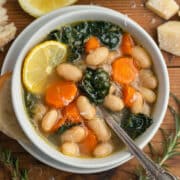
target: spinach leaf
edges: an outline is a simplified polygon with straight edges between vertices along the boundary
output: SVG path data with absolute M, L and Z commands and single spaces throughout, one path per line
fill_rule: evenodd
M 87 68 L 85 72 L 85 74 L 82 81 L 81 82 L 79 86 L 81 90 L 85 93 L 90 100 L 91 101 L 95 103 L 95 104 L 99 104 L 103 103 L 105 96 L 108 94 L 110 86 L 110 81 L 108 73 L 104 71 L 104 70 L 100 68 L 96 69 Z
M 118 45 L 121 39 L 122 31 L 122 29 L 120 27 L 109 22 L 99 21 L 95 21 L 97 22 L 90 22 L 89 25 L 91 27 L 91 31 L 92 35 L 96 36 L 100 39 L 101 43 L 108 47 L 108 48 L 113 49 L 117 48 Z
M 60 127 L 57 131 L 57 134 L 60 135 L 63 133 L 67 130 L 73 127 L 81 124 L 80 122 L 78 123 L 73 123 L 70 121 L 68 121 Z
M 47 39 L 50 40 L 54 40 L 62 42 L 68 45 L 68 60 L 72 62 L 76 60 L 80 60 L 82 55 L 85 54 L 84 45 L 87 40 L 90 36 L 96 36 L 101 42 L 103 44 L 109 48 L 111 49 L 115 49 L 119 46 L 118 45 L 120 42 L 122 34 L 122 29 L 118 26 L 113 24 L 113 23 L 101 21 L 88 21 L 84 22 L 80 22 L 75 24 L 67 25 L 63 27 L 59 30 L 58 29 L 53 31 L 48 34 Z
M 47 39 L 48 40 L 62 41 L 61 40 L 61 32 L 58 30 L 54 30 L 48 34 Z
M 40 97 L 38 97 L 31 93 L 26 91 L 24 91 L 24 94 L 25 104 L 28 114 L 32 119 L 34 115 L 34 108 L 39 98 Z
M 153 122 L 151 118 L 146 115 L 141 113 L 137 114 L 135 114 L 131 113 L 128 118 L 122 120 L 121 125 L 121 126 L 128 134 L 132 139 L 134 139 L 143 133 L 152 123 Z

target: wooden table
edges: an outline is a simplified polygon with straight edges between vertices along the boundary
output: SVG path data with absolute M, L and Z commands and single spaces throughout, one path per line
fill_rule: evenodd
M 106 179 L 117 180 L 121 180 L 136 179 L 133 173 L 137 163 L 135 159 L 131 160 L 123 165 L 109 171 L 101 173 L 85 175 L 68 173 L 54 169 L 43 164 L 34 158 L 30 155 L 15 141 L 0 133 L 0 145 L 7 148 L 11 149 L 15 156 L 19 157 L 21 167 L 29 169 L 29 180 L 62 180 L 66 179 L 71 180 L 71 179 L 76 180 L 102 180 Z M 133 19 L 143 27 L 153 38 L 157 43 L 157 35 L 156 30 L 157 26 L 161 24 L 165 21 L 144 7 L 145 0 L 79 0 L 77 4 L 96 4 L 102 6 L 108 7 L 118 11 L 126 14 Z M 5 6 L 7 8 L 10 20 L 14 22 L 18 30 L 17 35 L 29 24 L 34 20 L 34 18 L 25 13 L 19 6 L 16 0 L 9 0 Z M 167 64 L 170 78 L 171 90 L 173 92 L 180 97 L 180 58 L 172 55 L 168 53 L 163 52 L 163 54 Z M 180 176 L 180 157 L 176 157 L 176 158 L 169 161 L 170 169 L 175 175 Z M 174 128 L 174 122 L 168 111 L 161 127 L 168 131 L 172 131 Z M 152 142 L 157 149 L 160 149 L 161 147 L 162 138 L 160 132 L 158 132 L 153 139 Z M 0 165 L 0 180 L 9 180 L 9 173 Z M 2 54 L 0 51 L 0 67 L 9 48 L 10 44 L 5 47 L 5 50 Z M 172 18 L 177 20 L 179 18 L 177 16 Z M 146 146 L 145 150 L 148 154 L 148 149 Z M 180 0 L 176 1 L 180 4 Z

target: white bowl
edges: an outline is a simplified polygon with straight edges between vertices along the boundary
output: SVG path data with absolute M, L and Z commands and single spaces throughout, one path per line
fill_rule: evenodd
M 136 139 L 136 144 L 142 149 L 151 139 L 159 128 L 165 114 L 168 102 L 169 92 L 169 82 L 167 69 L 162 55 L 159 49 L 155 43 L 149 35 L 137 24 L 133 21 L 127 17 L 121 14 L 112 14 L 112 11 L 96 10 L 89 9 L 88 11 L 82 10 L 78 12 L 74 12 L 59 16 L 55 18 L 46 24 L 37 31 L 29 40 L 24 47 L 20 53 L 15 66 L 13 73 L 12 82 L 12 87 L 11 91 L 14 110 L 20 125 L 25 133 L 35 146 L 39 148 L 42 151 L 48 156 L 58 161 L 75 167 L 86 168 L 98 168 L 102 167 L 109 166 L 119 163 L 119 164 L 128 160 L 131 155 L 127 150 L 123 150 L 104 158 L 89 158 L 85 159 L 83 158 L 79 158 L 69 157 L 62 154 L 56 149 L 49 144 L 40 137 L 30 122 L 24 107 L 24 100 L 22 94 L 21 69 L 23 62 L 24 58 L 30 49 L 37 44 L 43 40 L 50 31 L 54 30 L 57 26 L 79 21 L 88 20 L 100 20 L 109 21 L 118 25 L 122 27 L 126 31 L 127 31 L 141 44 L 142 44 L 152 57 L 155 72 L 159 81 L 157 102 L 156 102 L 152 117 L 154 121 L 150 128 L 147 129 L 145 133 Z

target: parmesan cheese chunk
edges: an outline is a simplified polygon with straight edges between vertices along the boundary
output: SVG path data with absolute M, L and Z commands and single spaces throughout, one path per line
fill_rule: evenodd
M 147 8 L 148 8 L 161 17 L 167 20 L 177 13 L 179 9 L 179 5 L 174 1 L 176 0 L 148 0 L 148 2 L 146 4 Z
M 178 56 L 180 56 L 180 22 L 178 21 L 169 21 L 163 24 L 158 27 L 158 37 L 159 45 L 161 49 Z

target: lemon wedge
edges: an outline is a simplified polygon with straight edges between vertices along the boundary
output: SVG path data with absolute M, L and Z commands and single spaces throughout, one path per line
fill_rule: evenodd
M 49 12 L 62 7 L 70 5 L 76 2 L 78 0 L 18 0 L 19 3 L 23 10 L 29 14 L 35 17 L 38 17 L 43 15 Z
M 48 84 L 49 83 L 56 80 L 58 78 L 56 74 L 55 67 L 66 59 L 67 49 L 66 45 L 56 41 L 46 41 L 34 47 L 29 53 L 25 59 L 22 71 L 22 77 L 24 85 L 30 93 L 40 94 L 44 93 L 45 90 Z

